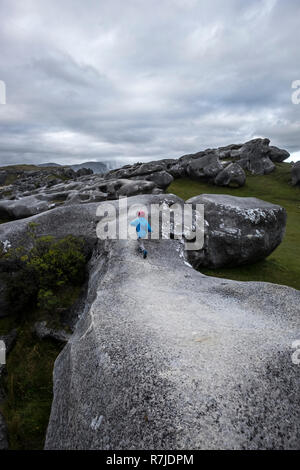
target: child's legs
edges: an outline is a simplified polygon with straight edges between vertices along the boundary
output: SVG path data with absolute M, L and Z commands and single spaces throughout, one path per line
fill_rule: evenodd
M 138 238 L 138 243 L 139 249 L 141 252 L 145 250 L 145 249 L 144 245 L 143 240 L 142 238 Z

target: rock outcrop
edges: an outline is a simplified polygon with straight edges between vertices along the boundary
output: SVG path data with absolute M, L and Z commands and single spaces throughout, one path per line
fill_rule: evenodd
M 64 167 L 43 167 L 36 170 L 17 170 L 13 168 L 4 169 L 0 171 L 0 221 L 7 221 L 30 216 L 47 210 L 59 205 L 67 205 L 82 204 L 114 199 L 120 196 L 133 196 L 139 194 L 158 194 L 164 192 L 175 178 L 187 176 L 193 179 L 204 181 L 220 186 L 239 187 L 244 185 L 246 180 L 246 170 L 256 174 L 267 174 L 274 170 L 275 166 L 273 161 L 281 161 L 289 156 L 288 152 L 269 145 L 270 141 L 266 139 L 255 139 L 243 144 L 236 144 L 214 149 L 209 149 L 193 154 L 185 155 L 177 159 L 165 159 L 144 163 L 137 163 L 113 170 L 105 174 L 92 174 L 90 169 L 81 168 L 76 173 L 72 168 Z M 297 168 L 295 167 L 293 181 L 296 181 Z
M 150 162 L 145 164 L 139 163 L 132 165 L 127 165 L 120 169 L 111 171 L 106 176 L 106 178 L 143 178 L 155 180 L 155 176 L 162 172 L 168 173 L 173 178 L 188 176 L 194 179 L 207 181 L 213 184 L 224 186 L 238 187 L 244 185 L 246 178 L 245 169 L 254 174 L 267 174 L 272 172 L 275 168 L 274 162 L 280 162 L 289 157 L 289 153 L 286 151 L 273 146 L 269 146 L 270 140 L 260 138 L 249 141 L 244 144 L 236 144 L 214 149 L 209 149 L 193 154 L 184 155 L 178 159 L 167 159 Z M 164 189 L 169 185 L 172 179 L 169 182 L 165 175 L 165 184 L 158 186 Z
M 20 199 L 10 200 L 6 200 L 4 199 L 0 200 L 0 218 L 3 217 L 9 218 L 12 220 L 16 219 L 20 219 L 34 215 L 38 213 L 43 212 L 55 206 L 55 204 L 48 203 L 47 201 L 43 200 L 43 196 L 37 196 L 26 196 Z
M 0 225 L 0 240 L 8 240 L 14 247 L 22 241 L 29 221 L 37 223 L 37 235 L 49 234 L 60 237 L 70 234 L 84 236 L 87 243 L 94 247 L 94 254 L 90 261 L 89 286 L 75 331 L 54 364 L 54 397 L 45 445 L 47 449 L 164 449 L 235 448 L 239 449 L 274 448 L 297 448 L 300 437 L 300 420 L 298 368 L 291 362 L 291 344 L 299 330 L 299 292 L 287 287 L 261 283 L 243 283 L 207 277 L 194 270 L 185 258 L 184 247 L 181 240 L 148 240 L 149 259 L 144 261 L 137 251 L 136 241 L 130 240 L 97 240 L 96 231 L 98 202 L 58 207 L 31 217 Z M 128 204 L 183 204 L 182 200 L 173 195 L 145 194 L 129 198 Z
M 232 163 L 227 165 L 224 169 L 217 174 L 214 181 L 216 185 L 220 186 L 239 187 L 244 185 L 246 180 L 246 175 L 242 167 L 237 163 Z
M 291 345 L 298 336 L 300 324 L 299 309 L 300 292 L 287 287 L 257 282 L 243 283 L 205 276 L 191 267 L 204 266 L 218 267 L 255 261 L 270 254 L 283 239 L 286 217 L 284 209 L 254 198 L 241 198 L 219 195 L 202 195 L 191 199 L 189 203 L 203 203 L 205 207 L 204 247 L 199 250 L 185 252 L 183 240 L 176 239 L 177 227 L 171 225 L 173 239 L 145 240 L 150 256 L 144 261 L 137 251 L 137 243 L 133 240 L 98 240 L 96 232 L 98 206 L 108 201 L 116 207 L 117 221 L 125 222 L 118 210 L 118 196 L 129 196 L 127 204 L 171 206 L 175 203 L 182 207 L 184 201 L 174 195 L 162 193 L 174 178 L 188 176 L 221 185 L 240 186 L 245 182 L 245 170 L 263 174 L 270 172 L 274 162 L 286 158 L 286 152 L 269 146 L 268 139 L 260 139 L 243 144 L 208 150 L 179 158 L 126 166 L 103 175 L 83 174 L 35 187 L 35 175 L 29 177 L 30 184 L 14 182 L 0 189 L 0 219 L 17 219 L 0 225 L 0 250 L 32 243 L 24 237 L 30 222 L 35 222 L 36 236 L 51 235 L 60 238 L 70 234 L 83 237 L 87 248 L 94 251 L 89 263 L 89 283 L 76 311 L 77 324 L 71 337 L 58 333 L 43 323 L 35 324 L 35 331 L 41 337 L 51 337 L 67 343 L 55 362 L 54 375 L 54 396 L 45 445 L 45 449 L 177 449 L 297 449 L 300 441 L 300 400 L 299 367 L 291 361 Z M 5 427 L 0 415 L 0 446 L 7 446 Z M 0 278 L 0 308 L 6 309 L 5 289 Z M 9 262 L 0 269 L 15 272 Z
M 285 233 L 286 217 L 286 212 L 284 208 L 255 198 L 244 198 L 227 195 L 202 194 L 185 201 L 195 206 L 200 203 L 204 205 L 205 228 L 204 247 L 200 250 L 187 252 L 188 259 L 194 267 L 206 266 L 212 268 L 217 268 L 227 266 L 236 266 L 241 264 L 252 263 L 268 256 L 281 242 Z
M 90 281 L 85 307 L 74 333 L 55 362 L 54 377 L 54 397 L 45 445 L 45 449 L 157 449 L 299 449 L 300 433 L 300 401 L 299 367 L 291 361 L 291 344 L 298 336 L 300 324 L 299 309 L 300 292 L 290 288 L 266 283 L 250 282 L 245 283 L 207 277 L 196 271 L 185 261 L 181 240 L 148 240 L 149 260 L 142 260 L 134 240 L 108 240 L 99 242 L 90 263 Z M 181 201 L 173 195 L 143 195 L 130 198 L 131 203 L 146 204 L 164 202 L 168 205 Z M 91 208 L 89 203 L 83 210 Z

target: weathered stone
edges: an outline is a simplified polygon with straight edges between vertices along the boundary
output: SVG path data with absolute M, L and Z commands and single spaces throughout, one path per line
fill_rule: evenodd
M 168 187 L 174 179 L 172 175 L 169 173 L 165 171 L 158 171 L 146 176 L 146 180 L 154 182 L 158 188 L 164 189 Z
M 268 256 L 281 242 L 284 236 L 286 220 L 286 211 L 282 207 L 254 198 L 243 198 L 226 195 L 203 194 L 189 199 L 186 203 L 199 204 L 204 204 L 204 216 L 207 223 L 204 246 L 201 250 L 187 252 L 188 258 L 194 267 L 204 266 L 214 268 L 229 266 L 236 266 L 241 264 L 252 263 Z
M 102 449 L 109 450 L 148 449 L 298 449 L 300 436 L 300 388 L 298 368 L 291 362 L 291 345 L 300 329 L 299 306 L 300 292 L 284 286 L 253 282 L 244 283 L 204 276 L 190 267 L 184 258 L 183 245 L 179 240 L 145 240 L 150 260 L 145 260 L 138 254 L 136 242 L 132 240 L 100 241 L 91 263 L 90 279 L 85 313 L 81 318 L 72 337 L 55 362 L 54 377 L 54 397 L 45 445 L 45 449 Z M 161 196 L 139 195 L 128 201 L 137 204 L 184 203 L 173 195 Z M 250 212 L 254 220 L 269 207 L 255 202 L 258 212 Z
M 254 139 L 248 142 L 247 142 L 240 148 L 239 153 L 240 160 L 238 162 L 243 168 L 248 170 L 252 173 L 257 175 L 269 173 L 275 169 L 275 165 L 274 165 L 268 156 L 270 151 L 269 147 L 270 139 Z
M 8 217 L 12 219 L 20 219 L 26 217 L 28 217 L 47 210 L 52 206 L 45 201 L 41 200 L 34 196 L 28 196 L 18 200 L 0 200 L 0 216 L 2 215 Z
M 273 146 L 269 146 L 269 151 L 268 155 L 270 159 L 274 162 L 282 162 L 287 159 L 290 155 L 286 150 Z
M 12 329 L 8 334 L 4 335 L 0 335 L 0 340 L 4 341 L 6 349 L 6 355 L 10 354 L 9 353 L 12 349 L 15 343 L 17 336 L 17 331 L 16 329 Z
M 79 177 L 93 174 L 93 170 L 91 169 L 85 168 L 81 168 L 76 171 L 76 176 Z
M 228 164 L 228 166 L 218 173 L 214 181 L 216 185 L 222 186 L 239 187 L 244 185 L 246 180 L 246 175 L 243 169 L 239 164 L 235 163 Z
M 53 328 L 48 327 L 46 321 L 42 321 L 40 322 L 36 322 L 34 325 L 34 331 L 38 338 L 41 339 L 45 339 L 49 338 L 62 343 L 66 343 L 70 338 L 71 335 L 62 329 L 61 330 L 57 330 Z
M 187 175 L 194 179 L 204 179 L 207 175 L 205 172 L 205 167 L 209 167 L 210 169 L 215 168 L 215 174 L 223 168 L 219 161 L 218 155 L 212 154 L 204 155 L 199 158 L 195 159 L 191 159 L 187 166 L 186 173 L 187 171 Z

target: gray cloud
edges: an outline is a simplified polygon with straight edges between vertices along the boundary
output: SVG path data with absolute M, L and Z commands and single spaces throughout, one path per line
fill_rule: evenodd
M 89 0 L 85 2 L 78 0 L 29 0 L 25 2 L 2 0 L 0 8 L 0 33 L 1 53 L 0 78 L 7 84 L 7 104 L 0 107 L 0 162 L 4 164 L 55 161 L 63 164 L 88 160 L 113 160 L 131 161 L 173 157 L 211 147 L 244 141 L 257 136 L 269 137 L 274 145 L 282 146 L 293 153 L 300 152 L 300 107 L 291 103 L 291 82 L 299 78 L 299 2 L 291 0 L 229 0 L 225 2 L 220 0 L 127 0 Z

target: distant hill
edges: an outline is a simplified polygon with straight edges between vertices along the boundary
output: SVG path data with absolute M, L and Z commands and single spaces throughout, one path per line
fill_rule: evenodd
M 58 167 L 60 166 L 69 167 L 76 171 L 79 169 L 83 168 L 87 168 L 92 170 L 95 174 L 108 172 L 111 168 L 110 164 L 106 162 L 97 162 L 91 161 L 89 162 L 84 162 L 79 164 L 67 165 L 62 165 L 55 163 L 44 163 L 37 165 L 40 167 Z
M 62 165 L 55 163 L 43 163 L 36 166 L 43 167 L 57 167 L 62 166 Z

